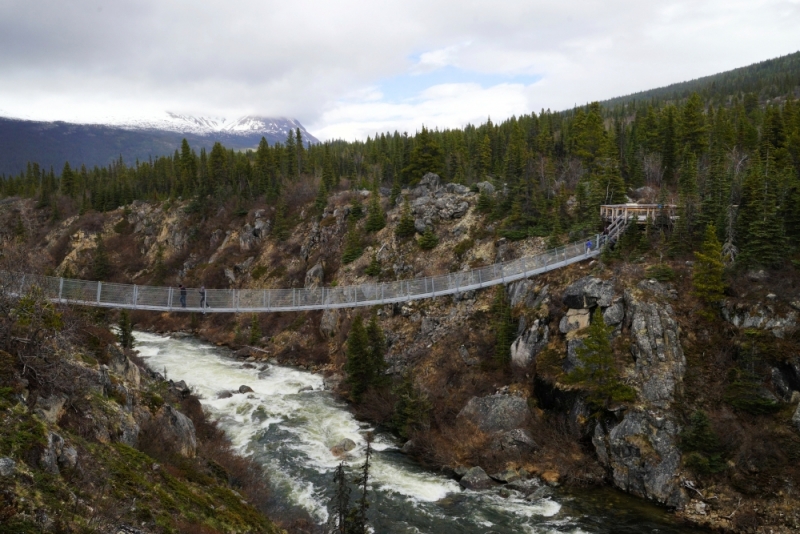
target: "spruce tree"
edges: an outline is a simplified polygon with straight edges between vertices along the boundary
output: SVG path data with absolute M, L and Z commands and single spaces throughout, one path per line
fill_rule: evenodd
M 118 328 L 119 328 L 118 339 L 121 347 L 127 349 L 133 349 L 135 340 L 132 333 L 133 327 L 128 311 L 124 309 L 120 313 Z
M 316 212 L 318 216 L 322 215 L 327 205 L 328 199 L 328 190 L 326 182 L 325 183 L 324 179 L 320 181 L 314 207 Z
M 705 236 L 701 251 L 695 253 L 696 259 L 692 276 L 693 288 L 693 294 L 706 305 L 714 305 L 722 300 L 725 286 L 724 279 L 724 265 L 722 259 L 722 246 L 717 237 L 715 225 L 708 225 L 705 232 Z
M 495 291 L 494 301 L 491 309 L 493 330 L 495 334 L 494 360 L 498 367 L 506 367 L 510 362 L 510 349 L 514 339 L 514 325 L 512 319 L 511 310 L 505 286 L 500 285 Z
M 395 231 L 395 235 L 399 238 L 407 238 L 413 236 L 416 232 L 414 220 L 411 211 L 410 205 L 407 198 L 405 198 L 401 211 L 401 216 Z
M 373 253 L 369 264 L 365 270 L 365 274 L 372 276 L 376 276 L 380 275 L 382 271 L 380 262 L 377 257 L 377 254 Z
M 431 228 L 426 228 L 425 232 L 422 235 L 418 240 L 418 244 L 422 250 L 430 250 L 434 248 L 439 244 L 439 240 Z
M 100 235 L 98 234 L 95 239 L 96 245 L 94 252 L 92 266 L 92 276 L 94 280 L 101 281 L 105 281 L 111 273 L 111 267 L 104 241 Z
M 598 408 L 606 408 L 610 402 L 632 401 L 635 397 L 635 391 L 620 382 L 613 352 L 610 342 L 610 338 L 613 328 L 606 325 L 601 311 L 598 306 L 594 311 L 591 321 L 583 346 L 576 350 L 579 363 L 566 377 L 567 383 L 582 384 L 589 390 L 587 397 L 588 402 Z
M 280 241 L 286 241 L 290 234 L 286 213 L 287 209 L 284 202 L 280 201 L 275 208 L 275 213 L 272 231 L 272 234 Z
M 358 314 L 353 321 L 347 340 L 346 359 L 344 368 L 347 375 L 346 383 L 350 386 L 350 397 L 356 403 L 360 402 L 363 395 L 370 386 L 371 377 L 372 379 L 370 356 L 369 341 L 362 317 Z
M 384 358 L 386 350 L 386 343 L 384 334 L 378 323 L 376 314 L 373 314 L 366 328 L 368 344 L 368 354 L 370 373 L 370 387 L 379 388 L 387 385 L 388 379 L 385 373 L 388 366 Z
M 249 344 L 254 346 L 259 344 L 262 335 L 261 330 L 258 314 L 253 314 L 251 318 L 250 330 L 249 339 Z
M 348 225 L 349 227 L 348 231 L 344 239 L 344 244 L 342 256 L 342 263 L 347 264 L 353 262 L 361 256 L 363 252 L 363 246 L 362 237 L 356 225 L 355 221 L 350 221 Z
M 365 222 L 365 230 L 368 232 L 377 232 L 384 228 L 386 224 L 386 217 L 380 202 L 380 195 L 376 190 L 372 195 L 370 202 L 366 221 Z

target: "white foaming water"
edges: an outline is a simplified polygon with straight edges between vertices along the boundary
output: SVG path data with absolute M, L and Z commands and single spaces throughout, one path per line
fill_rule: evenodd
M 292 505 L 303 509 L 321 523 L 328 520 L 327 503 L 331 500 L 333 471 L 342 461 L 329 450 L 344 438 L 353 440 L 357 447 L 345 459 L 351 470 L 357 469 L 363 461 L 366 441 L 363 434 L 372 429 L 354 418 L 345 404 L 323 390 L 322 377 L 306 371 L 263 363 L 256 368 L 246 368 L 226 351 L 191 338 L 173 338 L 135 331 L 138 351 L 154 371 L 165 372 L 171 380 L 184 380 L 201 398 L 202 404 L 219 423 L 240 453 L 251 456 L 266 467 L 273 489 Z M 530 503 L 518 496 L 503 498 L 495 491 L 462 491 L 455 481 L 419 468 L 397 451 L 398 444 L 391 435 L 380 433 L 375 436 L 370 485 L 370 521 L 376 533 L 434 533 L 441 534 L 521 532 L 541 534 L 557 533 L 622 532 L 610 520 L 608 528 L 582 530 L 575 519 L 565 515 L 560 504 L 550 498 Z M 658 528 L 623 532 L 676 532 Z M 237 391 L 242 384 L 252 388 L 252 393 L 241 394 Z M 234 393 L 227 398 L 218 398 L 221 391 Z M 308 386 L 314 390 L 299 392 Z

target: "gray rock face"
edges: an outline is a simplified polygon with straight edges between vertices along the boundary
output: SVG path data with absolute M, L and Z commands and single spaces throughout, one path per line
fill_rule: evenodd
M 485 472 L 481 467 L 471 467 L 460 480 L 459 483 L 464 489 L 474 490 L 474 491 L 487 489 L 493 486 L 494 484 L 490 477 Z
M 565 334 L 574 331 L 580 330 L 589 326 L 590 322 L 590 310 L 586 309 L 569 309 L 566 314 L 561 320 L 559 324 L 559 328 L 560 332 Z
M 306 272 L 304 288 L 316 288 L 322 285 L 324 278 L 324 266 L 320 263 L 318 263 Z
M 519 473 L 513 469 L 506 469 L 504 471 L 490 475 L 492 479 L 502 483 L 509 483 L 520 479 Z
M 471 422 L 484 432 L 491 433 L 513 430 L 522 426 L 526 423 L 530 415 L 526 399 L 511 395 L 498 394 L 484 397 L 473 397 L 459 413 L 457 419 L 467 420 Z
M 66 396 L 55 394 L 49 397 L 39 397 L 36 401 L 34 412 L 37 415 L 43 420 L 51 424 L 56 424 L 58 420 L 64 411 L 63 407 L 67 400 Z
M 494 194 L 495 190 L 495 188 L 491 183 L 487 181 L 482 181 L 484 182 L 477 182 L 476 186 L 480 192 L 484 192 L 489 195 Z
M 340 309 L 332 308 L 324 311 L 320 321 L 320 333 L 326 338 L 334 337 L 339 332 L 340 318 Z
M 160 433 L 163 438 L 169 440 L 173 445 L 178 453 L 188 458 L 194 458 L 196 451 L 196 435 L 194 425 L 190 419 L 170 406 L 166 404 L 160 411 L 154 420 L 159 426 Z
M 792 397 L 793 391 L 780 369 L 773 367 L 771 370 L 771 382 L 776 394 L 785 402 L 789 402 Z
M 782 338 L 785 336 L 787 330 L 793 330 L 797 325 L 797 311 L 790 311 L 784 315 L 777 314 L 771 305 L 766 305 L 758 304 L 750 307 L 739 304 L 735 306 L 727 303 L 721 310 L 721 314 L 725 320 L 737 327 L 744 328 L 753 328 L 771 331 L 775 337 Z
M 424 233 L 428 226 L 423 218 L 416 218 L 414 222 L 416 232 L 421 234 Z
M 446 191 L 453 194 L 464 195 L 470 193 L 469 187 L 460 184 L 452 183 L 448 183 L 445 187 Z
M 428 187 L 429 190 L 434 191 L 438 190 L 440 186 L 441 182 L 440 176 L 434 173 L 429 172 L 424 175 L 420 181 L 419 185 Z
M 622 422 L 612 428 L 606 433 L 600 424 L 596 426 L 593 441 L 600 462 L 609 468 L 615 485 L 625 491 L 670 506 L 681 507 L 689 500 L 679 483 L 679 475 L 681 454 L 676 445 L 680 428 L 677 424 L 663 415 L 656 412 L 635 410 L 627 413 Z
M 567 357 L 563 362 L 562 366 L 565 372 L 569 372 L 582 365 L 582 363 L 578 356 L 578 349 L 585 345 L 584 340 L 580 338 L 567 339 Z
M 56 433 L 50 432 L 48 436 L 47 446 L 42 453 L 39 462 L 40 466 L 46 471 L 52 474 L 58 475 L 60 472 L 58 464 L 58 459 L 62 454 L 65 443 L 62 437 Z
M 508 454 L 519 454 L 527 452 L 531 452 L 540 448 L 529 431 L 521 428 L 517 428 L 512 430 L 500 433 L 492 441 L 490 448 L 495 451 L 502 451 Z
M 679 338 L 679 327 L 673 316 L 673 311 L 670 305 L 656 302 L 644 302 L 629 289 L 625 294 L 625 302 L 630 320 L 630 337 L 633 342 L 631 350 L 636 363 L 636 372 L 642 398 L 654 406 L 664 409 L 669 407 L 674 398 L 676 390 L 681 387 L 686 366 L 686 362 Z
M 549 335 L 549 331 L 546 325 L 541 325 L 539 320 L 537 319 L 530 328 L 524 331 L 513 343 L 511 347 L 511 357 L 512 365 L 525 368 L 535 361 L 536 356 L 540 353 L 543 348 L 547 346 Z
M 614 287 L 612 282 L 608 281 L 604 281 L 594 277 L 589 276 L 580 279 L 566 288 L 563 295 L 563 302 L 569 308 L 579 309 L 590 308 L 597 306 L 604 308 L 611 306 L 614 295 Z
M 606 308 L 603 312 L 603 317 L 604 321 L 607 325 L 616 326 L 622 323 L 624 318 L 624 306 L 622 302 L 617 302 Z
M 16 463 L 12 458 L 4 457 L 0 459 L 0 477 L 10 477 L 14 475 L 16 471 Z
M 800 404 L 799 404 L 792 418 L 792 421 L 798 431 L 800 431 Z

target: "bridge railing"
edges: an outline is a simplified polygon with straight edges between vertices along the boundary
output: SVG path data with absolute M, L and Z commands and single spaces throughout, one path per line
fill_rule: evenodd
M 36 285 L 52 301 L 105 307 L 173 311 L 216 311 L 221 312 L 298 310 L 361 306 L 418 299 L 450 294 L 509 282 L 545 272 L 597 255 L 601 247 L 610 236 L 598 236 L 592 237 L 593 249 L 587 250 L 586 241 L 576 242 L 533 256 L 525 257 L 468 270 L 428 277 L 372 284 L 332 287 L 281 289 L 217 289 L 187 288 L 146 286 L 90 281 L 5 272 L 0 272 L 0 282 L 7 291 L 20 295 Z

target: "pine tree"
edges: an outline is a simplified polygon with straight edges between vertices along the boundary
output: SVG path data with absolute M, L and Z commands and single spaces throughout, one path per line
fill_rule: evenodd
M 386 217 L 380 202 L 380 195 L 376 190 L 372 195 L 370 202 L 366 221 L 365 222 L 365 230 L 368 232 L 377 232 L 384 228 L 386 224 Z
M 409 177 L 412 184 L 418 183 L 425 174 L 430 172 L 442 175 L 444 167 L 444 157 L 440 146 L 431 134 L 427 128 L 423 126 L 422 131 L 418 133 L 415 139 L 408 166 L 403 172 Z
M 366 328 L 366 332 L 368 343 L 368 353 L 370 373 L 370 387 L 379 388 L 388 385 L 388 379 L 385 374 L 388 366 L 384 358 L 386 350 L 386 343 L 384 334 L 378 323 L 376 314 L 373 314 Z
M 706 305 L 714 305 L 722 300 L 725 286 L 724 279 L 724 265 L 722 259 L 722 247 L 717 237 L 715 225 L 708 225 L 705 232 L 705 236 L 701 251 L 695 253 L 696 260 L 693 271 L 692 280 L 694 289 L 692 293 Z
M 581 383 L 589 389 L 587 400 L 590 404 L 600 408 L 606 408 L 611 401 L 621 402 L 635 400 L 635 391 L 620 382 L 612 348 L 610 342 L 610 338 L 613 328 L 606 325 L 601 311 L 598 306 L 593 313 L 587 336 L 584 340 L 583 346 L 576 350 L 579 363 L 566 377 L 567 381 L 574 384 Z
M 330 534 L 348 534 L 348 525 L 347 521 L 350 508 L 350 495 L 351 491 L 345 471 L 345 465 L 342 461 L 334 472 L 334 476 L 333 480 L 336 489 L 332 505 L 332 512 L 330 522 Z
M 355 192 L 352 196 L 348 218 L 352 220 L 357 220 L 362 218 L 364 214 L 363 203 L 362 205 L 361 195 L 359 192 Z
M 249 344 L 254 346 L 259 344 L 262 335 L 261 330 L 259 319 L 257 314 L 253 314 L 251 318 L 250 330 L 249 339 Z
M 279 241 L 286 241 L 290 235 L 286 212 L 286 205 L 281 200 L 276 207 L 272 233 Z
M 682 147 L 687 151 L 691 153 L 698 158 L 702 155 L 708 144 L 703 104 L 699 94 L 695 92 L 690 96 L 683 109 L 680 125 L 680 135 Z
M 71 198 L 74 198 L 77 192 L 77 179 L 68 162 L 66 162 L 62 171 L 60 185 L 62 194 Z
M 104 241 L 100 235 L 98 234 L 95 239 L 96 245 L 93 257 L 92 268 L 92 276 L 94 280 L 101 281 L 105 281 L 111 273 L 111 267 Z
M 369 348 L 369 341 L 366 330 L 363 324 L 363 320 L 359 314 L 353 321 L 347 340 L 347 347 L 346 352 L 347 358 L 344 369 L 347 374 L 346 382 L 350 387 L 350 396 L 354 402 L 359 403 L 363 395 L 370 386 L 371 377 L 371 370 Z
M 488 214 L 493 210 L 494 204 L 492 199 L 486 191 L 484 187 L 480 191 L 476 205 L 477 211 L 484 214 Z
M 395 231 L 395 235 L 399 238 L 407 238 L 412 236 L 416 233 L 415 222 L 411 212 L 411 208 L 407 198 L 405 197 L 401 212 L 401 216 Z
M 118 327 L 119 329 L 118 338 L 121 348 L 130 349 L 134 348 L 135 340 L 132 333 L 133 327 L 128 311 L 124 309 L 120 312 Z
M 491 309 L 493 329 L 495 334 L 494 361 L 500 367 L 506 367 L 510 362 L 510 349 L 514 339 L 514 325 L 512 319 L 511 310 L 505 286 L 500 285 L 496 290 L 493 304 Z
M 353 262 L 361 256 L 363 252 L 363 244 L 361 235 L 356 225 L 355 221 L 350 221 L 348 231 L 345 236 L 342 257 L 342 263 L 347 264 Z
M 380 275 L 382 271 L 380 262 L 377 257 L 377 254 L 373 253 L 372 257 L 369 264 L 365 270 L 365 274 L 372 276 L 376 276 Z
M 434 248 L 439 244 L 439 240 L 431 228 L 426 228 L 425 232 L 422 235 L 418 240 L 418 244 L 422 250 L 430 250 Z
M 328 200 L 328 190 L 326 182 L 325 183 L 324 179 L 320 181 L 314 207 L 317 215 L 321 216 L 326 208 Z
M 395 404 L 391 422 L 392 427 L 397 431 L 400 436 L 406 439 L 410 437 L 414 431 L 423 429 L 428 426 L 429 417 L 432 406 L 426 395 L 414 385 L 413 377 L 410 372 L 405 374 L 403 378 L 393 391 L 397 399 Z

